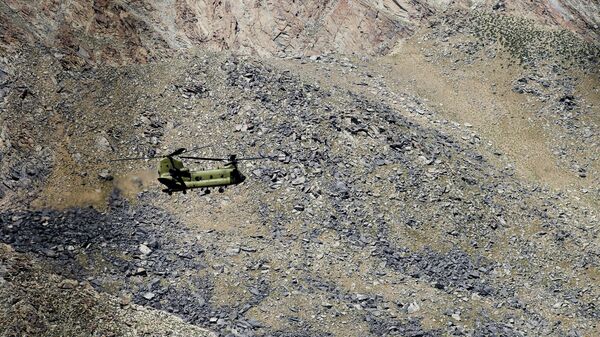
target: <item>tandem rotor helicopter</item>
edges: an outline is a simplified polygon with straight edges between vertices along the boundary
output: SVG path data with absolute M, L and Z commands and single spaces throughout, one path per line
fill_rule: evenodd
M 144 157 L 115 159 L 110 161 L 120 161 L 141 160 L 161 158 L 158 165 L 158 181 L 166 187 L 162 191 L 170 195 L 174 192 L 181 192 L 185 194 L 189 189 L 205 188 L 208 192 L 210 188 L 219 188 L 219 192 L 223 192 L 225 187 L 231 185 L 237 185 L 245 181 L 246 177 L 240 172 L 237 166 L 239 161 L 256 160 L 272 160 L 275 158 L 262 156 L 258 157 L 239 158 L 235 155 L 231 155 L 227 158 L 218 158 L 187 156 L 182 156 L 187 150 L 184 148 L 180 148 L 169 154 Z M 187 159 L 199 161 L 205 161 L 226 162 L 221 168 L 206 170 L 191 170 L 185 167 L 181 159 Z

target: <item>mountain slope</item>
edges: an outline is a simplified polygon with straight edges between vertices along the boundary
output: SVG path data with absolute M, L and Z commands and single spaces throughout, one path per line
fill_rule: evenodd
M 120 314 L 113 298 L 131 299 L 134 304 L 180 316 L 189 329 L 206 328 L 224 336 L 357 336 L 521 335 L 588 336 L 598 330 L 598 196 L 598 119 L 599 107 L 598 46 L 584 39 L 594 32 L 575 33 L 521 18 L 515 4 L 488 11 L 469 11 L 443 3 L 330 1 L 324 7 L 305 5 L 302 9 L 325 21 L 340 14 L 340 6 L 385 9 L 385 20 L 407 24 L 411 36 L 389 35 L 394 48 L 377 49 L 381 40 L 365 41 L 346 27 L 338 40 L 320 30 L 324 40 L 311 40 L 319 54 L 313 56 L 302 34 L 276 47 L 257 38 L 254 52 L 271 54 L 286 50 L 308 55 L 273 59 L 233 51 L 207 50 L 210 40 L 189 46 L 184 38 L 169 40 L 157 24 L 141 35 L 128 31 L 89 35 L 108 39 L 83 53 L 74 43 L 69 54 L 53 41 L 45 47 L 11 44 L 19 53 L 5 55 L 7 70 L 0 78 L 2 94 L 0 240 L 34 261 L 42 277 L 58 275 L 92 287 L 108 300 L 107 316 Z M 242 163 L 247 182 L 216 195 L 195 191 L 171 196 L 161 193 L 154 176 L 156 161 L 107 162 L 117 158 L 159 154 L 183 146 L 191 149 L 206 145 L 198 154 L 212 156 L 270 154 L 278 160 Z M 124 52 L 135 49 L 123 46 L 139 38 L 141 45 L 164 44 L 163 54 L 148 51 L 146 62 Z M 242 42 L 249 29 L 240 24 L 240 37 L 217 48 L 246 48 Z M 110 45 L 121 51 L 113 58 L 99 59 L 95 53 Z M 367 48 L 370 52 L 350 55 L 325 54 L 324 41 L 329 49 L 349 52 Z M 188 31 L 173 25 L 163 28 L 187 36 L 195 25 Z M 151 12 L 136 1 L 136 16 Z M 68 320 L 59 327 L 67 332 L 78 320 Z M 209 168 L 207 163 L 185 162 L 191 168 Z M 156 12 L 170 16 L 173 7 Z M 385 56 L 373 56 L 383 50 L 393 51 Z M 21 290 L 18 280 L 9 285 Z

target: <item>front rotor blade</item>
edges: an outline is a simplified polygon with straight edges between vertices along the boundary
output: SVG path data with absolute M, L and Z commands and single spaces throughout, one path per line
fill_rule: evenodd
M 135 158 L 125 158 L 109 160 L 107 161 L 109 162 L 128 161 L 139 160 L 144 160 L 158 158 L 156 157 L 139 157 Z
M 170 157 L 177 156 L 187 151 L 186 150 L 185 148 L 180 148 L 176 150 L 175 151 L 168 155 L 165 155 L 165 157 Z

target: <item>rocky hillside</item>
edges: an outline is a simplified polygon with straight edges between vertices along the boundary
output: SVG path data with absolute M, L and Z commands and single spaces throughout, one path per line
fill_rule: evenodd
M 68 279 L 48 273 L 40 268 L 38 261 L 33 261 L 27 257 L 14 252 L 9 246 L 2 244 L 0 248 L 0 299 L 0 321 L 3 335 L 10 336 L 24 335 L 35 336 L 150 336 L 215 336 L 206 330 L 185 324 L 178 317 L 132 304 L 130 298 L 123 297 L 119 300 L 106 294 L 97 293 L 89 283 Z
M 170 54 L 174 50 L 198 47 L 214 50 L 234 50 L 266 56 L 293 56 L 332 53 L 387 54 L 397 41 L 408 36 L 426 22 L 432 16 L 454 8 L 469 8 L 477 10 L 489 10 L 526 17 L 550 26 L 568 29 L 590 40 L 599 39 L 600 5 L 595 2 L 580 0 L 522 1 L 457 1 L 456 3 L 444 0 L 355 0 L 299 1 L 291 0 L 266 2 L 262 1 L 214 1 L 164 0 L 160 1 L 72 0 L 65 1 L 49 0 L 36 1 L 8 0 L 0 3 L 0 47 L 8 51 L 15 51 L 15 46 L 39 44 L 55 50 L 55 56 L 67 64 L 148 62 Z
M 43 2 L 4 1 L 0 6 L 4 34 L 0 91 L 0 242 L 0 285 L 0 305 L 19 314 L 0 316 L 0 335 L 161 335 L 169 328 L 174 335 L 263 336 L 593 336 L 598 329 L 600 286 L 598 238 L 600 187 L 599 172 L 600 50 L 594 41 L 598 19 L 583 1 L 515 2 L 347 1 L 301 3 L 290 1 L 268 3 L 180 1 L 144 2 L 97 1 L 90 5 L 79 1 Z M 247 181 L 220 194 L 194 191 L 172 196 L 160 193 L 153 161 L 109 163 L 110 158 L 157 155 L 182 146 L 205 156 L 268 154 L 277 160 L 243 163 Z M 209 163 L 186 162 L 190 168 L 209 168 Z M 76 316 L 65 306 L 72 302 L 82 315 Z
M 360 0 L 299 2 L 290 0 L 271 2 L 241 1 L 189 1 L 185 0 L 169 1 L 58 1 L 51 0 L 38 2 L 8 1 L 1 5 L 2 22 L 6 25 L 3 40 L 4 44 L 10 46 L 15 42 L 28 43 L 35 41 L 59 50 L 66 62 L 77 62 L 79 58 L 91 63 L 122 62 L 146 62 L 173 51 L 194 46 L 218 50 L 231 49 L 263 55 L 295 55 L 330 52 L 352 53 L 357 52 L 371 54 L 389 51 L 397 39 L 406 35 L 415 24 L 411 21 L 427 14 L 423 7 L 412 5 L 404 7 L 392 1 L 369 2 Z

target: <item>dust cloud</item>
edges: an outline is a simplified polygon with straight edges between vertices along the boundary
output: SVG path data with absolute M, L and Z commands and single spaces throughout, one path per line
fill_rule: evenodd
M 127 198 L 133 198 L 138 193 L 143 191 L 143 190 L 155 185 L 156 180 L 157 176 L 156 172 L 152 169 L 144 169 L 131 172 L 121 176 L 116 176 L 114 180 L 114 188 L 118 190 Z

